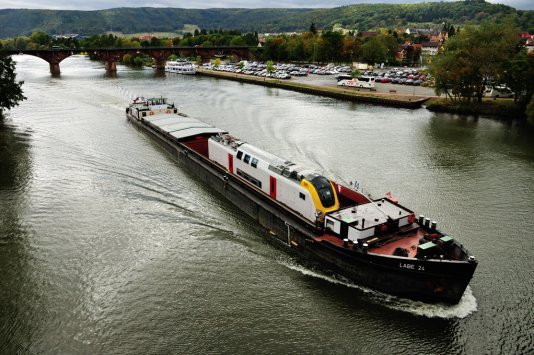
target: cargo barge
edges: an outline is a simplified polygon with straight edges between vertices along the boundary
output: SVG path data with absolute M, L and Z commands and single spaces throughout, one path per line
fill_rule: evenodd
M 436 223 L 423 216 L 419 216 L 389 196 L 374 200 L 350 186 L 344 186 L 315 172 L 262 150 L 231 135 L 225 131 L 179 112 L 175 106 L 164 98 L 137 98 L 126 110 L 127 119 L 147 133 L 199 177 L 257 221 L 282 243 L 324 267 L 361 285 L 400 297 L 432 303 L 455 304 L 459 302 L 477 267 L 477 260 L 455 239 L 439 230 Z

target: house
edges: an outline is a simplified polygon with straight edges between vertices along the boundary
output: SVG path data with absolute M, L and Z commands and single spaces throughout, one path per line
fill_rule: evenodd
M 146 34 L 148 35 L 143 35 L 139 37 L 140 40 L 144 40 L 149 41 L 153 38 L 159 38 L 158 36 L 152 35 Z
M 374 37 L 379 35 L 379 32 L 363 31 L 358 33 L 359 36 L 361 33 L 361 37 L 364 38 Z
M 338 32 L 344 35 L 350 32 L 350 30 L 348 29 L 343 28 L 341 24 L 337 23 L 338 24 L 334 24 L 332 30 L 334 32 Z
M 441 32 L 431 34 L 430 37 L 430 42 L 437 42 L 441 43 L 441 44 L 445 42 L 449 39 L 448 32 L 444 32 L 440 31 Z
M 62 34 L 60 35 L 55 35 L 54 38 L 57 39 L 78 39 L 83 38 L 78 34 Z
M 441 46 L 440 42 L 436 42 L 432 41 L 430 42 L 423 42 L 421 45 L 421 54 L 424 55 L 428 55 L 433 56 L 437 54 Z
M 422 52 L 422 44 L 413 44 L 407 40 L 405 43 L 400 46 L 398 51 L 396 52 L 395 56 L 397 60 L 405 65 L 411 65 L 415 64 L 415 62 L 419 61 L 420 55 Z
M 432 34 L 433 32 L 433 30 L 428 28 L 407 28 L 405 31 L 406 34 L 411 35 L 417 36 L 424 35 L 428 36 Z
M 523 32 L 519 34 L 520 38 L 525 42 L 523 42 L 526 49 L 527 49 L 527 53 L 531 53 L 534 52 L 534 35 L 532 35 L 528 32 Z

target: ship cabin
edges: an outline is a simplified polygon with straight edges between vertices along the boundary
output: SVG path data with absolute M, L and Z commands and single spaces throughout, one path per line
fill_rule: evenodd
M 411 222 L 413 222 L 413 212 L 403 207 L 389 199 L 385 199 L 376 200 L 349 207 L 327 214 L 325 218 L 325 229 L 343 239 L 348 238 L 351 242 L 356 242 L 364 240 L 387 231 L 397 230 L 401 227 L 407 226 Z
M 127 112 L 136 118 L 141 119 L 145 117 L 152 116 L 159 114 L 177 114 L 178 111 L 174 104 L 168 103 L 167 98 L 159 97 L 161 98 L 152 98 L 146 99 L 143 97 L 137 97 L 133 102 L 127 109 Z

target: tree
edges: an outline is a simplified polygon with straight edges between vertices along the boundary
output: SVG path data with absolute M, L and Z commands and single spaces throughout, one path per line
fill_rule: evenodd
M 343 43 L 342 54 L 343 58 L 351 63 L 354 61 L 354 58 L 360 58 L 362 54 L 361 42 L 360 39 L 349 35 L 343 38 Z
M 367 42 L 362 45 L 362 55 L 364 60 L 368 63 L 374 64 L 375 63 L 385 62 L 388 56 L 388 49 L 385 43 L 381 40 L 379 36 L 369 38 Z
M 534 57 L 528 55 L 526 49 L 522 48 L 507 64 L 506 62 L 504 69 L 503 81 L 514 93 L 514 101 L 519 103 L 524 108 L 534 93 Z
M 150 42 L 149 46 L 153 47 L 157 47 L 161 46 L 161 41 L 160 39 L 156 37 L 152 37 L 150 40 Z
M 357 69 L 352 69 L 351 74 L 352 77 L 354 78 L 358 78 L 361 74 L 361 72 Z
M 266 42 L 264 46 L 264 55 L 265 59 L 273 59 L 277 61 L 283 61 L 287 60 L 288 56 L 287 41 L 285 37 L 276 37 L 274 38 L 269 38 Z
M 266 62 L 266 69 L 270 74 L 274 72 L 275 71 L 274 64 L 272 60 L 270 60 Z
M 3 110 L 7 109 L 8 110 L 15 106 L 17 106 L 19 102 L 25 100 L 26 98 L 23 94 L 22 87 L 23 81 L 16 81 L 15 65 L 14 64 L 11 57 L 2 52 L 2 47 L 0 43 L 0 118 L 3 118 Z
M 137 66 L 142 66 L 144 62 L 142 57 L 140 56 L 135 56 L 133 59 L 132 65 Z
M 304 60 L 305 56 L 304 42 L 301 36 L 292 36 L 288 41 L 288 59 L 292 61 L 299 61 Z
M 132 55 L 128 53 L 127 53 L 123 55 L 122 62 L 127 65 L 131 64 L 132 62 Z
M 31 36 L 31 41 L 39 46 L 48 47 L 52 41 L 52 37 L 46 33 L 42 32 L 33 32 Z
M 430 72 L 436 79 L 436 93 L 445 93 L 453 99 L 466 102 L 470 101 L 474 98 L 480 102 L 488 85 L 503 81 L 504 68 L 506 64 L 517 52 L 519 41 L 517 34 L 519 30 L 508 21 L 499 24 L 488 22 L 482 23 L 479 27 L 467 26 L 447 42 L 444 47 L 444 52 L 440 53 L 430 66 Z
M 322 40 L 321 44 L 319 48 L 319 54 L 321 59 L 325 61 L 335 62 L 340 60 L 341 53 L 343 48 L 343 36 L 341 33 L 332 31 L 326 31 L 321 35 Z
M 309 29 L 309 32 L 315 35 L 316 33 L 317 35 L 317 31 L 315 23 L 312 22 Z
M 449 30 L 448 33 L 449 38 L 455 35 L 456 33 L 456 31 L 453 25 L 451 25 Z
M 244 46 L 245 44 L 245 43 L 244 39 L 240 36 L 234 36 L 230 41 L 229 45 L 232 46 Z

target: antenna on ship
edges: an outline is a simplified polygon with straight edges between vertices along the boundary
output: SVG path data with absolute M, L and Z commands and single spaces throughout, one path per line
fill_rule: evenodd
M 392 219 L 392 217 L 383 210 L 379 204 L 372 200 L 371 195 L 366 195 L 363 191 L 360 186 L 360 182 L 357 180 L 353 181 L 355 182 L 351 181 L 349 183 L 352 189 L 358 192 L 359 192 L 372 204 L 381 212 L 385 215 L 388 221 Z M 390 198 L 391 197 L 391 193 L 389 193 Z M 382 202 L 384 202 L 384 199 L 382 199 Z

